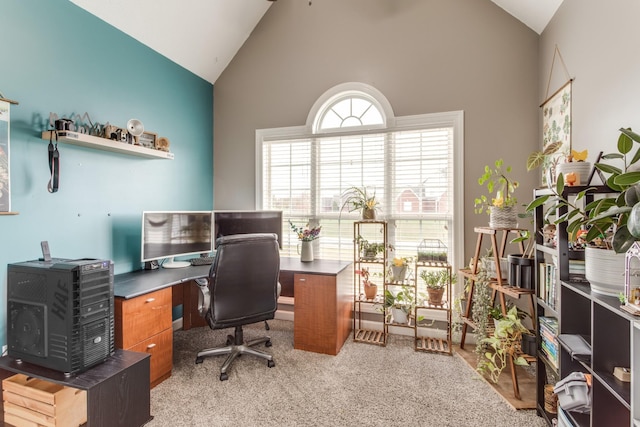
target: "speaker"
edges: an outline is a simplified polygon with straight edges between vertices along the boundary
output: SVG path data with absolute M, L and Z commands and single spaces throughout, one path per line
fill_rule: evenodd
M 141 136 L 144 132 L 144 127 L 143 123 L 139 120 L 135 119 L 130 119 L 127 123 L 127 129 L 130 134 L 136 137 Z

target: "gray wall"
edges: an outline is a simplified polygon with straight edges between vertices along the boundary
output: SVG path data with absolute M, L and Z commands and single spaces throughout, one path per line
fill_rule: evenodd
M 541 36 L 539 74 L 541 95 L 539 99 L 543 99 L 549 77 L 553 53 L 556 45 L 561 53 L 570 75 L 575 78 L 572 88 L 572 120 L 573 126 L 572 145 L 576 150 L 589 149 L 589 161 L 594 162 L 599 151 L 607 153 L 615 151 L 619 127 L 630 127 L 640 131 L 640 113 L 637 100 L 640 96 L 640 36 L 638 32 L 637 18 L 640 14 L 640 3 L 636 0 L 565 0 Z M 551 81 L 551 93 L 567 80 L 560 62 L 556 62 Z
M 255 165 L 255 129 L 303 125 L 314 102 L 328 89 L 343 82 L 356 81 L 373 85 L 387 97 L 397 116 L 458 110 L 465 111 L 465 169 L 458 174 L 464 174 L 465 192 L 465 259 L 471 256 L 475 239 L 474 226 L 488 224 L 488 216 L 473 214 L 473 200 L 481 191 L 476 181 L 485 166 L 500 157 L 513 166 L 523 187 L 517 193 L 523 201 L 530 198 L 531 190 L 538 181 L 534 173 L 526 173 L 526 155 L 538 147 L 538 35 L 488 0 L 317 0 L 310 6 L 303 0 L 280 0 L 273 4 L 242 48 L 214 85 L 214 208 L 219 209 L 254 209 Z

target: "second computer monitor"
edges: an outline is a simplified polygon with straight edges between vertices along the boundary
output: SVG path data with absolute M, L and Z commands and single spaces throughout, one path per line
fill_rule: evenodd
M 214 211 L 214 238 L 236 234 L 259 233 L 273 233 L 277 235 L 279 247 L 282 249 L 282 240 L 283 218 L 282 211 L 258 210 L 246 210 L 239 211 L 221 210 L 219 211 Z

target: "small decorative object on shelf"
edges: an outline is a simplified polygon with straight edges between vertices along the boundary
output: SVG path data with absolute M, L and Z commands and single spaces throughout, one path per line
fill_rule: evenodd
M 640 242 L 635 241 L 627 251 L 625 257 L 625 278 L 624 282 L 625 286 L 625 293 L 621 298 L 621 308 L 626 311 L 634 315 L 640 316 L 640 287 L 632 285 L 631 280 L 632 270 L 631 265 L 632 259 L 640 260 Z
M 297 236 L 301 243 L 298 248 L 298 252 L 301 256 L 301 262 L 309 262 L 314 260 L 314 258 L 312 242 L 319 237 L 322 226 L 310 228 L 308 223 L 304 228 L 296 226 L 290 219 L 289 223 L 292 230 Z
M 437 239 L 423 239 L 418 247 L 417 254 L 417 260 L 420 262 L 442 262 L 446 263 L 448 258 L 448 251 L 447 247 L 441 240 Z

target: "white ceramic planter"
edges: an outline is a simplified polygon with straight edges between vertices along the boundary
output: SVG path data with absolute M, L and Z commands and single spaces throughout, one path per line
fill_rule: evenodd
M 408 315 L 402 309 L 393 307 L 391 309 L 393 322 L 396 323 L 403 324 L 407 324 L 408 322 Z
M 585 250 L 585 275 L 590 284 L 592 292 L 617 297 L 620 293 L 624 293 L 625 269 L 625 253 L 616 254 L 613 250 L 609 250 L 587 247 Z M 637 286 L 640 282 L 637 269 L 631 273 L 631 280 L 632 286 Z
M 566 163 L 559 163 L 556 168 L 556 175 L 562 172 L 564 179 L 565 183 L 567 182 L 566 175 L 572 172 L 576 173 L 578 176 L 578 180 L 575 185 L 587 185 L 588 178 L 592 168 L 592 164 L 589 162 L 568 162 Z

